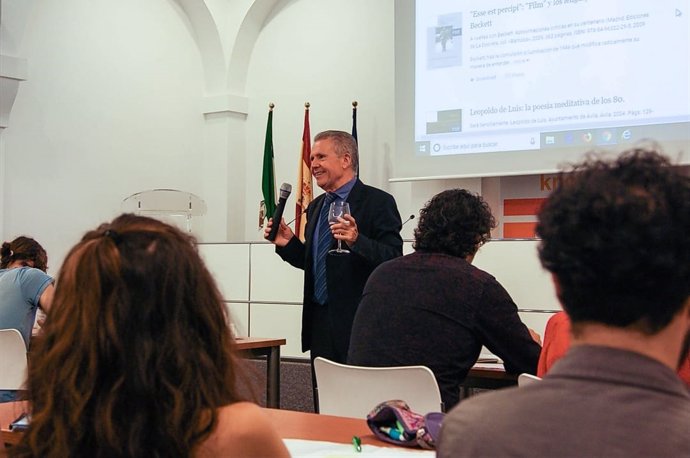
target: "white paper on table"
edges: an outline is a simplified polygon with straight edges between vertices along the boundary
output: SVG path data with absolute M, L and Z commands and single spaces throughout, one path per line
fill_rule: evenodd
M 430 458 L 435 457 L 435 451 L 411 448 L 395 447 L 383 447 L 365 444 L 362 444 L 362 452 L 356 452 L 352 444 L 346 444 L 322 441 L 317 441 L 297 439 L 282 439 L 293 458 L 339 458 L 348 457 L 348 458 L 365 456 L 370 457 L 394 458 L 398 457 L 407 458 Z

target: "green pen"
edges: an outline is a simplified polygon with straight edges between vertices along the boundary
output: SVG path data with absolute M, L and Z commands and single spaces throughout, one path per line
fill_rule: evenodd
M 361 439 L 357 436 L 353 436 L 352 441 L 353 446 L 356 452 L 361 452 L 362 450 L 361 443 Z
M 406 433 L 404 428 L 400 422 L 401 421 L 396 420 L 396 429 L 399 431 L 400 435 L 403 438 L 400 440 L 409 440 L 408 434 Z

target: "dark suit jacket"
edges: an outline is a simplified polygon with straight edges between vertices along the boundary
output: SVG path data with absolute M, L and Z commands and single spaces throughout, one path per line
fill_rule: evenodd
M 386 192 L 364 184 L 358 178 L 347 199 L 353 217 L 356 221 L 359 233 L 357 241 L 350 249 L 351 254 L 343 256 L 327 256 L 328 310 L 332 318 L 334 337 L 337 346 L 347 354 L 352 324 L 364 286 L 371 272 L 382 262 L 402 255 L 401 220 L 394 198 Z M 293 237 L 285 247 L 276 247 L 276 252 L 288 263 L 305 271 L 302 323 L 302 350 L 307 352 L 312 346 L 309 324 L 312 320 L 312 308 L 322 306 L 313 302 L 313 272 L 312 241 L 318 216 L 325 197 L 325 193 L 311 202 L 307 209 L 307 225 L 305 231 L 305 243 L 301 242 L 298 237 Z

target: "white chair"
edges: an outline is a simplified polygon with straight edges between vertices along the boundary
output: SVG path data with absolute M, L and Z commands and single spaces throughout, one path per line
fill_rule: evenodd
M 0 390 L 23 390 L 27 368 L 27 349 L 21 333 L 15 329 L 2 329 L 0 332 Z
M 378 404 L 388 400 L 399 399 L 405 401 L 413 411 L 422 414 L 442 411 L 443 407 L 439 388 L 433 373 L 430 369 L 424 366 L 378 367 L 362 367 L 337 363 L 318 356 L 314 361 L 319 407 L 319 413 L 347 417 L 364 418 Z
M 542 380 L 541 378 L 531 374 L 527 373 L 522 373 L 518 375 L 518 386 L 521 387 L 531 385 L 538 382 Z

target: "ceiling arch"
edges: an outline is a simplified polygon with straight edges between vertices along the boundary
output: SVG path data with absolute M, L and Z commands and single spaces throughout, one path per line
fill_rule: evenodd
M 250 0 L 248 4 L 234 3 L 231 14 L 242 14 L 243 18 L 233 36 L 227 38 L 230 50 L 227 57 L 224 53 L 223 44 L 224 40 L 211 10 L 206 0 L 172 0 L 178 4 L 187 17 L 191 28 L 191 32 L 200 52 L 204 69 L 205 81 L 205 91 L 207 95 L 218 95 L 227 94 L 237 96 L 244 96 L 247 72 L 252 51 L 255 43 L 265 22 L 280 0 Z

